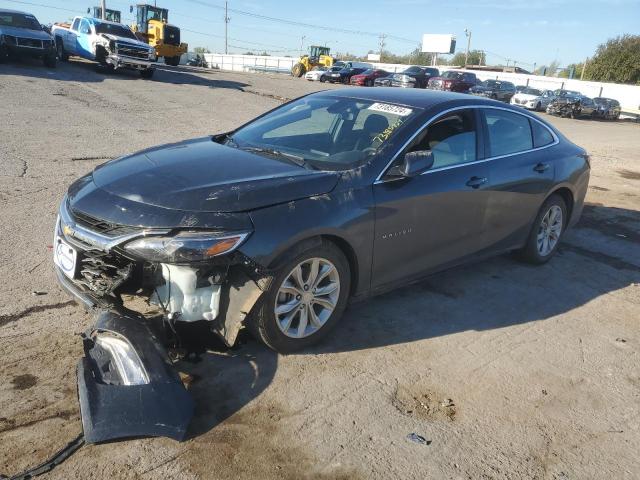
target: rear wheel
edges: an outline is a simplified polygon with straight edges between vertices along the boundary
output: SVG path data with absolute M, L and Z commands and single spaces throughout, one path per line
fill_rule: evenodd
M 564 199 L 559 195 L 553 193 L 544 203 L 539 211 L 534 223 L 525 247 L 518 252 L 521 259 L 529 263 L 536 264 L 542 264 L 547 262 L 556 252 L 567 221 L 567 209 Z
M 542 103 L 538 102 L 535 107 L 536 112 L 537 111 L 541 111 L 541 104 Z
M 297 63 L 293 66 L 292 71 L 292 75 L 296 77 L 301 77 L 306 73 L 306 69 L 304 65 L 301 63 Z
M 180 56 L 174 56 L 170 57 L 164 57 L 164 60 L 165 64 L 172 66 L 178 66 L 180 62 Z
M 339 320 L 345 309 L 350 289 L 350 271 L 348 262 L 341 250 L 331 243 L 325 242 L 318 247 L 312 248 L 285 260 L 279 268 L 268 291 L 264 293 L 250 323 L 250 328 L 259 339 L 272 349 L 281 353 L 293 352 L 310 346 L 320 341 Z

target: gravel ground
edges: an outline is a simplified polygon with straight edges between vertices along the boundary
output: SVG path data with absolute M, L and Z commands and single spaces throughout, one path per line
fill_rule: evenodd
M 199 378 L 190 386 L 198 407 L 188 440 L 180 443 L 165 439 L 140 439 L 84 447 L 49 474 L 49 478 L 262 478 L 436 478 L 639 479 L 640 421 L 640 162 L 640 124 L 554 119 L 550 121 L 592 154 L 592 178 L 582 222 L 566 236 L 558 257 L 543 267 L 529 267 L 504 256 L 434 276 L 423 282 L 352 306 L 330 339 L 318 348 L 296 355 L 278 356 L 246 335 L 233 351 L 213 343 L 200 363 L 179 365 Z M 45 459 L 81 432 L 75 385 L 75 365 L 82 352 L 79 334 L 91 324 L 93 319 L 56 287 L 49 248 L 58 202 L 72 180 L 109 158 L 157 144 L 224 131 L 278 105 L 283 100 L 322 88 L 338 88 L 281 76 L 161 68 L 151 82 L 129 73 L 104 76 L 84 62 L 70 62 L 51 72 L 34 63 L 0 66 L 0 279 L 0 474 L 14 474 Z M 414 432 L 428 441 L 416 444 L 406 437 Z

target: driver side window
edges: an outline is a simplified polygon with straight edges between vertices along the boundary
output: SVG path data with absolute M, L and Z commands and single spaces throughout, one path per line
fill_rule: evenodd
M 431 151 L 434 159 L 432 170 L 444 167 L 472 162 L 477 160 L 476 148 L 477 140 L 475 114 L 473 110 L 460 110 L 446 115 L 431 123 L 427 128 L 405 152 L 418 151 Z
M 80 31 L 82 34 L 90 34 L 91 32 L 91 30 L 89 24 L 86 20 L 84 20 L 81 22 Z

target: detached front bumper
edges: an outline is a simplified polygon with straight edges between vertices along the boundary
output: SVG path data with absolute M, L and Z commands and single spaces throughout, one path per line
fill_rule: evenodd
M 85 357 L 80 360 L 77 367 L 78 391 L 84 434 L 87 442 L 93 443 L 122 438 L 145 436 L 164 436 L 177 440 L 182 440 L 193 415 L 194 403 L 171 364 L 166 350 L 162 347 L 148 320 L 131 312 L 104 310 L 97 315 L 96 324 L 83 335 Z
M 155 68 L 150 60 L 146 60 L 115 54 L 111 54 L 106 57 L 106 62 L 112 65 L 116 68 L 125 68 L 139 70 L 146 70 L 150 68 Z

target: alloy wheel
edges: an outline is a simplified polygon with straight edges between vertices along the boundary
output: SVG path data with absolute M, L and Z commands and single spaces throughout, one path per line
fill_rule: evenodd
M 314 334 L 328 321 L 336 307 L 340 293 L 340 280 L 338 271 L 333 263 L 323 258 L 311 258 L 303 261 L 291 270 L 281 285 L 277 293 L 275 303 L 275 316 L 278 327 L 283 334 L 292 338 L 304 338 Z
M 537 244 L 538 252 L 541 256 L 545 257 L 552 252 L 559 240 L 563 226 L 563 216 L 562 209 L 557 205 L 552 205 L 543 217 L 538 230 L 537 239 Z

